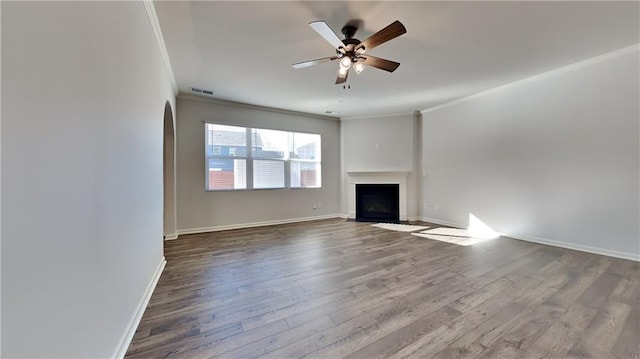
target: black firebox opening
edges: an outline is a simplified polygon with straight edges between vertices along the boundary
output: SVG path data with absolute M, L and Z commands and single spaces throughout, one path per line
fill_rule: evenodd
M 367 222 L 384 222 L 399 223 L 399 184 L 356 184 L 356 221 Z

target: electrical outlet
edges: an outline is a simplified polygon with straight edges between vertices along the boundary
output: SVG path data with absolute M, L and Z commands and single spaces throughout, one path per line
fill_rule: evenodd
M 439 208 L 438 204 L 435 204 L 434 206 L 434 210 L 437 211 L 439 210 Z
M 317 208 L 317 203 L 314 202 L 313 205 L 313 210 L 316 210 Z
M 321 208 L 322 204 L 323 203 L 319 202 L 317 204 L 317 208 Z

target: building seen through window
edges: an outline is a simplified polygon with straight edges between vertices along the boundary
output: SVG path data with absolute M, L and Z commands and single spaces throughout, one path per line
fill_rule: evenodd
M 206 190 L 223 190 L 289 188 L 316 188 L 321 187 L 321 136 L 317 134 L 300 133 L 266 129 L 250 128 L 206 123 Z

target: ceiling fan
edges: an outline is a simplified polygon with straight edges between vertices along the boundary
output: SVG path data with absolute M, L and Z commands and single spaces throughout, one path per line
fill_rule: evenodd
M 401 22 L 396 20 L 392 23 L 363 41 L 353 38 L 357 30 L 356 26 L 349 24 L 345 25 L 341 31 L 345 38 L 344 40 L 340 40 L 339 38 L 324 21 L 315 21 L 308 24 L 336 49 L 336 55 L 328 57 L 298 63 L 291 65 L 296 69 L 304 68 L 317 64 L 331 61 L 339 59 L 339 68 L 335 84 L 346 83 L 350 67 L 357 73 L 362 72 L 366 66 L 375 67 L 390 72 L 396 71 L 400 63 L 372 56 L 365 53 L 368 51 L 388 41 L 406 33 L 406 29 Z

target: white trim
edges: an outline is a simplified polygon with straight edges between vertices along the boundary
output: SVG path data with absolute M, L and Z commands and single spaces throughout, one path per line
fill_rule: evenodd
M 164 255 L 159 263 L 153 276 L 148 284 L 145 292 L 127 326 L 127 329 L 123 335 L 114 353 L 111 357 L 120 359 L 124 357 L 136 331 L 145 310 L 166 264 Z
M 423 114 L 479 98 L 507 88 L 518 86 L 531 82 L 537 81 L 571 71 L 583 67 L 595 64 L 623 56 L 640 51 L 640 44 L 635 44 L 630 46 L 585 60 L 581 61 L 559 68 L 519 80 L 514 81 L 503 85 L 486 90 L 464 97 L 429 108 L 419 111 Z
M 507 238 L 508 238 L 530 242 L 557 247 L 580 251 L 585 252 L 612 257 L 636 261 L 640 261 L 640 254 L 625 252 L 590 246 L 554 240 L 530 236 L 504 234 L 500 234 Z M 466 228 L 466 226 L 458 223 L 450 222 L 432 218 L 420 217 L 421 221 L 427 222 L 459 228 Z
M 386 177 L 397 176 L 405 177 L 411 172 L 410 170 L 390 171 L 373 171 L 346 171 L 346 175 L 353 177 L 377 177 L 382 176 Z M 371 179 L 375 181 L 377 179 Z
M 178 238 L 178 233 L 176 232 L 168 234 L 166 234 L 164 236 L 164 240 L 174 240 Z
M 163 37 L 161 29 L 155 8 L 152 0 L 142 0 L 145 9 L 154 33 L 165 67 L 174 95 L 178 95 L 178 88 L 177 84 L 172 68 L 170 60 Z
M 370 119 L 387 118 L 405 116 L 413 116 L 415 113 L 420 111 L 401 111 L 403 112 L 387 113 L 368 115 L 361 115 L 341 117 L 339 121 L 359 120 L 366 119 Z
M 201 233 L 221 231 L 227 230 L 238 229 L 284 224 L 319 220 L 335 218 L 341 218 L 341 214 L 328 214 L 330 215 L 325 215 L 309 217 L 304 217 L 280 220 L 266 221 L 261 222 L 245 223 L 205 227 L 194 228 L 178 230 L 178 235 Z
M 637 254 L 612 250 L 584 245 L 541 238 L 530 236 L 509 236 L 507 237 L 519 240 L 558 247 L 607 256 L 630 260 L 636 261 L 640 261 L 640 254 Z
M 347 186 L 346 190 L 347 200 L 347 208 L 349 218 L 356 218 L 356 184 L 399 184 L 399 221 L 408 221 L 408 202 L 407 177 L 410 171 L 347 171 Z
M 2 324 L 1 326 L 2 320 L 2 305 L 0 300 L 0 356 L 2 352 Z M 0 226 L 1 227 L 2 217 L 1 215 L 2 209 L 1 192 L 2 194 L 1 186 L 2 188 L 1 181 L 2 177 L 0 173 Z M 2 120 L 0 115 L 0 142 L 1 142 L 2 135 L 1 137 Z M 2 106 L 1 86 L 0 86 L 0 109 Z M 1 244 L 0 246 L 0 268 L 2 268 L 1 263 L 1 257 L 2 259 L 1 250 Z M 0 228 L 0 243 L 2 243 L 2 232 Z M 0 284 L 0 298 L 2 298 L 2 294 L 1 286 Z M 0 3 L 0 20 L 1 18 L 1 9 L 2 7 Z M 2 147 L 0 143 L 0 153 Z M 0 158 L 2 158 L 1 153 L 0 154 Z M 0 63 L 0 69 L 2 68 Z M 0 167 L 0 171 L 1 173 L 1 166 Z M 2 38 L 0 34 L 0 39 Z M 0 49 L 1 45 L 0 43 Z M 1 55 L 0 58 L 1 59 Z
M 330 116 L 303 112 L 276 108 L 251 104 L 220 99 L 200 96 L 182 92 L 178 92 L 177 99 L 220 105 L 241 108 L 266 111 L 290 115 L 315 118 L 333 121 L 339 121 L 341 118 Z

